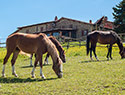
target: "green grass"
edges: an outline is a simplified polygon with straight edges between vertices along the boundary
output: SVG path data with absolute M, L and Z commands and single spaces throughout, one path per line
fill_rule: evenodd
M 59 79 L 56 75 L 52 69 L 52 63 L 51 58 L 49 58 L 49 62 L 50 64 L 43 67 L 43 72 L 46 78 L 45 80 L 42 80 L 39 75 L 39 66 L 35 69 L 36 78 L 32 79 L 30 74 L 32 70 L 32 67 L 29 67 L 29 61 L 28 57 L 23 55 L 19 55 L 17 60 L 15 66 L 16 71 L 19 76 L 20 77 L 16 78 L 15 77 L 11 75 L 11 61 L 10 63 L 11 57 L 9 60 L 6 66 L 6 78 L 4 78 L 0 77 L 0 95 L 125 95 L 125 59 L 121 59 L 118 48 L 117 47 L 113 47 L 113 55 L 112 53 L 113 60 L 109 60 L 109 61 L 106 60 L 107 48 L 103 47 L 97 47 L 96 51 L 98 57 L 100 61 L 96 61 L 94 57 L 94 61 L 90 60 L 89 56 L 86 56 L 86 49 L 84 46 L 80 47 L 74 47 L 70 48 L 67 50 L 66 48 L 66 61 L 67 61 L 63 66 L 63 74 L 64 74 L 63 78 Z M 3 59 L 6 53 L 6 49 L 2 48 L 0 50 L 0 69 L 2 72 L 2 67 Z

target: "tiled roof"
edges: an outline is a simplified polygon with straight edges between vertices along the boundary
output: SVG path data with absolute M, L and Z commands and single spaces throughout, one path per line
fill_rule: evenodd
M 104 16 L 98 20 L 93 24 L 96 25 L 96 24 L 99 25 L 103 23 L 104 23 L 104 28 L 111 29 L 113 29 L 113 22 L 105 20 L 104 21 L 105 17 Z
M 55 22 L 58 22 L 62 20 L 62 19 L 66 19 L 72 21 L 81 23 L 93 25 L 91 23 L 83 22 L 81 21 L 68 18 L 63 17 L 58 20 L 56 21 L 53 21 L 41 23 L 30 25 L 19 27 L 17 28 L 20 29 L 30 27 L 40 25 L 47 24 Z
M 81 23 L 93 25 L 90 23 L 89 23 L 81 21 L 68 18 L 63 17 L 58 20 L 59 21 L 63 19 L 66 19 L 72 21 Z
M 104 16 L 98 20 L 93 24 L 95 25 L 96 24 L 100 24 L 102 21 L 104 17 Z
M 47 22 L 35 24 L 25 26 L 19 27 L 17 28 L 20 29 L 30 27 L 40 25 L 47 24 L 55 22 L 56 21 L 49 21 L 51 22 Z

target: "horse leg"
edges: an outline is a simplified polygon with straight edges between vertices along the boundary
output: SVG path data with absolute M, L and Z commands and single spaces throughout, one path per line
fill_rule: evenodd
M 44 61 L 44 64 L 48 64 L 48 59 L 49 55 L 48 52 Z
M 33 79 L 34 77 L 35 79 L 35 75 L 34 72 L 36 67 L 38 63 L 38 57 L 36 55 L 34 64 L 31 74 Z
M 107 60 L 109 60 L 110 49 L 109 51 L 109 47 L 110 48 L 107 44 L 108 51 L 107 56 Z
M 111 57 L 112 53 L 112 46 L 111 44 L 109 49 L 110 55 L 111 60 L 112 59 L 112 55 Z
M 37 65 L 39 61 L 40 57 L 36 52 L 35 56 L 35 60 L 33 68 L 31 74 L 33 79 L 35 77 L 35 73 L 34 72 Z
M 96 50 L 96 45 L 92 47 L 94 48 L 92 49 L 94 54 L 97 61 L 99 61 L 98 57 L 97 59 Z
M 8 52 L 7 50 L 7 53 L 4 59 L 2 72 L 2 77 L 5 77 L 5 65 L 7 62 L 9 58 L 12 53 L 13 52 Z
M 14 50 L 13 56 L 11 61 L 12 69 L 12 75 L 14 75 L 15 77 L 19 77 L 18 76 L 15 71 L 15 66 L 14 65 L 18 55 L 20 51 L 21 50 L 16 50 L 15 52 Z
M 39 59 L 40 67 L 40 75 L 42 79 L 45 79 L 45 77 L 42 71 L 42 66 L 43 68 L 42 61 L 42 54 Z
M 92 46 L 91 44 L 90 53 L 90 59 L 93 60 L 92 55 Z
M 33 54 L 31 54 L 30 59 L 30 64 L 31 68 L 33 65 L 32 64 L 32 60 Z

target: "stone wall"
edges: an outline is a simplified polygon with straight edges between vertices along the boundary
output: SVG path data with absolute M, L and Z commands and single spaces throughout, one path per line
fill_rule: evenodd
M 51 22 L 38 24 L 25 27 L 20 28 L 20 31 L 18 32 L 27 33 L 32 33 L 43 32 L 55 29 L 64 29 L 68 28 L 76 30 L 76 38 L 83 36 L 84 36 L 86 30 L 88 32 L 92 31 L 93 25 L 88 23 L 83 22 L 69 19 L 64 19 L 66 18 L 58 20 L 55 24 L 54 20 L 53 22 Z
M 71 20 L 63 19 L 64 20 L 59 20 L 61 21 L 57 22 L 56 27 L 59 28 L 63 28 L 61 29 L 66 28 L 70 28 L 78 30 L 76 32 L 76 36 L 77 38 L 83 36 L 82 32 L 85 31 L 89 32 L 92 31 L 93 25 L 88 23 L 80 22 Z

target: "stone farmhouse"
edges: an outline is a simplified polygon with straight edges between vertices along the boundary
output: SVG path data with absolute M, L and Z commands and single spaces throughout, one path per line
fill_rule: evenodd
M 93 24 L 91 20 L 88 22 L 90 23 L 81 21 L 68 18 L 63 17 L 59 19 L 58 19 L 57 15 L 54 20 L 54 21 L 47 22 L 35 24 L 21 27 L 18 27 L 18 30 L 15 32 L 28 33 L 44 33 L 48 35 L 48 36 L 51 35 L 56 36 L 54 37 L 59 37 L 64 36 L 72 38 L 80 38 L 87 35 L 87 33 L 97 29 L 100 30 L 112 30 L 113 28 L 113 23 L 109 21 L 107 21 L 108 18 L 103 16 L 103 17 L 98 20 Z
M 98 30 L 105 30 L 103 31 L 109 30 L 113 30 L 115 26 L 114 27 L 113 22 L 107 20 L 109 19 L 105 16 L 104 16 L 98 20 L 94 23 L 94 27 Z

